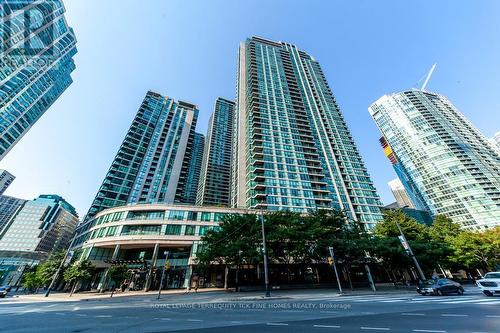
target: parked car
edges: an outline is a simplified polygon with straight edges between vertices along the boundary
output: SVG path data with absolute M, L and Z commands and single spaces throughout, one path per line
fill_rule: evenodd
M 492 296 L 496 293 L 500 293 L 500 272 L 490 272 L 486 274 L 485 274 L 483 278 L 481 279 L 476 281 L 477 286 L 479 287 L 486 296 Z
M 6 295 L 7 297 L 8 292 L 7 288 L 3 286 L 1 287 L 0 288 L 0 298 L 5 298 Z
M 0 286 L 6 289 L 8 293 L 9 292 L 10 292 L 12 287 L 9 285 L 3 285 L 5 286 Z
M 419 283 L 417 287 L 417 292 L 422 295 L 438 295 L 440 296 L 451 293 L 455 293 L 461 296 L 464 292 L 464 288 L 458 283 L 448 279 L 432 279 Z

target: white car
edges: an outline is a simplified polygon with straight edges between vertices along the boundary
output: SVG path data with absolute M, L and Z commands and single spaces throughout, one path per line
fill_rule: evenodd
M 486 296 L 492 296 L 496 293 L 500 293 L 500 272 L 490 272 L 486 274 L 485 273 L 484 277 L 476 282 L 478 287 L 479 287 Z

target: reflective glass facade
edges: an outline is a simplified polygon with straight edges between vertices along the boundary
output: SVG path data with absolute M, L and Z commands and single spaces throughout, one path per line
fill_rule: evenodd
M 59 0 L 2 0 L 0 4 L 0 35 L 1 41 L 0 60 L 0 161 L 8 152 L 66 89 L 72 82 L 70 74 L 75 68 L 73 57 L 76 53 L 76 40 L 73 30 L 69 28 L 65 20 L 63 3 Z
M 184 194 L 178 202 L 189 204 L 195 204 L 198 191 L 198 188 L 202 166 L 204 148 L 205 144 L 205 136 L 199 133 L 195 133 L 194 137 L 191 157 L 189 161 L 189 165 L 186 184 Z
M 179 202 L 186 202 L 186 189 L 195 132 L 198 110 L 196 106 L 182 101 L 175 101 L 171 98 L 149 91 L 142 103 L 94 200 L 86 218 L 87 219 L 104 209 L 127 204 L 162 202 L 168 203 Z
M 69 246 L 78 221 L 78 216 L 74 208 L 62 198 L 56 195 L 41 195 L 37 198 L 27 202 L 24 205 L 17 213 L 4 227 L 0 233 L 0 251 L 19 252 L 41 252 L 48 254 L 51 252 L 65 249 Z
M 0 195 L 0 234 L 1 230 L 14 215 L 24 204 L 27 201 L 25 200 L 3 195 Z
M 263 208 L 270 210 L 281 210 L 306 211 L 321 208 L 334 208 L 343 210 L 352 218 L 371 226 L 382 219 L 381 203 L 362 159 L 318 62 L 295 46 L 284 42 L 276 42 L 253 37 L 240 44 L 239 57 L 237 103 L 234 124 L 234 129 L 231 202 L 233 207 Z
M 214 111 L 210 118 L 208 127 L 202 172 L 201 172 L 199 188 L 197 200 L 197 204 L 202 205 L 229 206 L 230 202 L 230 188 L 232 147 L 233 123 L 234 118 L 235 102 L 220 98 L 218 98 L 215 103 Z
M 409 193 L 413 191 L 422 197 L 432 215 L 441 214 L 449 217 L 466 229 L 479 230 L 500 224 L 500 157 L 487 140 L 459 111 L 445 96 L 425 91 L 411 90 L 382 97 L 369 107 L 369 111 L 384 137 L 381 141 L 386 143 L 384 149 L 393 163 L 400 179 Z M 409 184 L 414 188 L 406 188 Z

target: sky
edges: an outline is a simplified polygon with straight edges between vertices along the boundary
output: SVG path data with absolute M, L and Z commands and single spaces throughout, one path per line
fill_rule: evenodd
M 378 142 L 380 134 L 366 108 L 383 95 L 419 86 L 433 63 L 437 63 L 437 67 L 426 89 L 446 95 L 487 138 L 492 137 L 500 128 L 500 1 L 429 0 L 413 1 L 388 0 L 368 1 L 268 0 L 256 1 L 228 0 L 178 0 L 65 0 L 67 22 L 76 32 L 78 53 L 75 57 L 76 69 L 72 75 L 74 82 L 0 163 L 0 167 L 14 174 L 16 179 L 5 194 L 31 200 L 41 194 L 59 194 L 76 207 L 81 217 L 86 213 L 147 91 L 152 90 L 176 99 L 196 104 L 201 109 L 196 131 L 204 133 L 217 96 L 233 99 L 236 91 L 236 62 L 239 43 L 254 35 L 295 44 L 319 61 L 384 204 L 395 201 L 387 185 L 388 181 L 396 177 Z

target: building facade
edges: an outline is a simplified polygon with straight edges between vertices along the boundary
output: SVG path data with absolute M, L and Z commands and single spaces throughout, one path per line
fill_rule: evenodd
M 498 153 L 500 154 L 500 132 L 497 132 L 490 140 L 491 144 L 495 147 Z
M 186 185 L 184 191 L 184 195 L 181 196 L 181 200 L 179 200 L 180 203 L 191 204 L 195 204 L 197 196 L 200 177 L 202 166 L 203 157 L 205 142 L 205 136 L 199 133 L 195 133 L 193 144 L 191 157 L 189 161 L 189 165 L 188 172 L 186 179 Z
M 393 194 L 399 207 L 402 207 L 415 208 L 415 206 L 411 200 L 404 186 L 401 181 L 397 178 L 388 182 L 388 186 L 390 187 L 391 191 Z
M 20 1 L 16 0 L 5 0 L 0 3 L 0 33 L 3 37 L 0 52 L 0 161 L 8 152 L 69 86 L 72 82 L 70 74 L 76 68 L 72 58 L 76 53 L 76 39 L 73 31 L 68 25 L 64 16 L 64 7 L 62 1 L 58 0 L 45 1 L 35 0 Z
M 345 211 L 349 217 L 360 221 L 370 227 L 382 219 L 380 199 L 319 64 L 314 58 L 289 43 L 271 41 L 253 36 L 240 44 L 237 83 L 237 103 L 234 122 L 231 203 L 233 207 L 261 208 L 271 210 L 307 211 L 322 208 L 333 208 Z
M 107 208 L 137 203 L 151 203 L 162 202 L 166 203 L 187 202 L 185 197 L 188 184 L 189 171 L 198 112 L 197 106 L 188 103 L 174 100 L 154 92 L 148 91 L 135 117 L 87 214 L 86 219 L 90 218 L 102 210 Z
M 214 110 L 209 120 L 208 128 L 203 159 L 203 165 L 200 178 L 197 200 L 197 205 L 220 206 L 230 206 L 230 200 L 231 167 L 232 147 L 233 125 L 235 106 L 234 102 L 219 97 L 215 103 Z
M 387 155 L 391 160 L 399 177 L 408 192 L 417 192 L 422 198 L 432 215 L 442 214 L 449 217 L 464 228 L 471 230 L 483 230 L 500 224 L 500 157 L 483 136 L 459 111 L 445 96 L 415 89 L 398 93 L 383 96 L 369 107 L 369 111 L 383 135 L 382 144 Z M 411 184 L 413 188 L 408 188 L 406 184 Z
M 78 216 L 75 209 L 61 197 L 56 195 L 40 195 L 39 197 L 25 203 L 0 231 L 0 271 L 2 271 L 2 280 L 14 286 L 27 265 L 31 266 L 47 258 L 53 252 L 67 249 L 70 244 L 78 222 Z
M 1 196 L 13 181 L 14 181 L 15 177 L 7 171 L 2 169 L 0 169 L 0 194 Z
M 105 282 L 106 270 L 114 264 L 125 264 L 134 271 L 133 278 L 136 289 L 158 289 L 161 275 L 161 270 L 165 265 L 165 257 L 164 252 L 168 250 L 168 259 L 171 265 L 168 279 L 168 288 L 182 288 L 188 287 L 196 255 L 201 237 L 209 230 L 217 227 L 224 217 L 229 214 L 244 214 L 251 211 L 224 208 L 181 205 L 155 204 L 137 204 L 112 208 L 101 211 L 92 218 L 79 225 L 76 232 L 76 237 L 73 245 L 78 254 L 79 258 L 89 260 L 97 267 L 100 278 L 96 280 L 100 285 L 91 286 L 100 289 Z
M 13 197 L 2 195 L 0 195 L 0 234 L 4 225 L 6 225 L 8 221 L 12 218 L 21 207 L 25 204 L 26 200 L 20 199 Z

